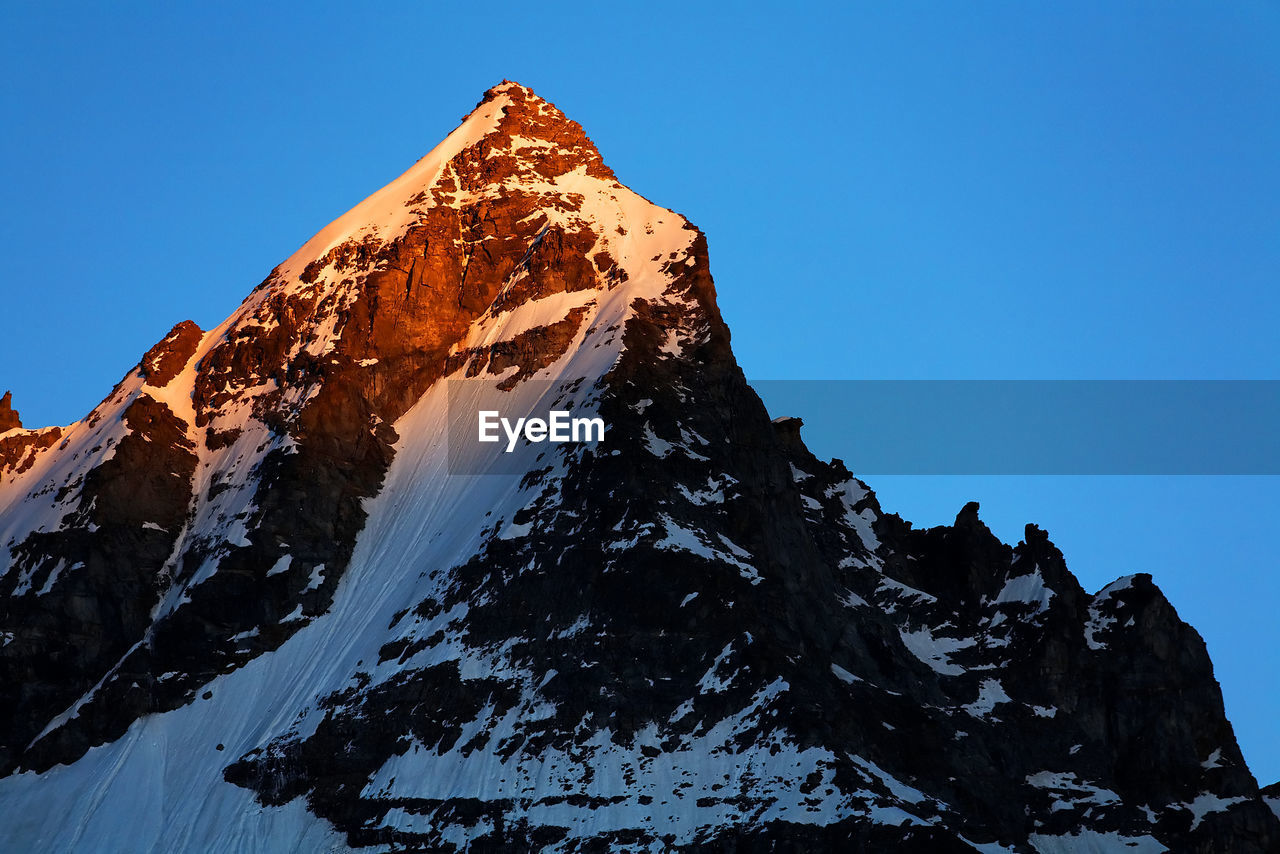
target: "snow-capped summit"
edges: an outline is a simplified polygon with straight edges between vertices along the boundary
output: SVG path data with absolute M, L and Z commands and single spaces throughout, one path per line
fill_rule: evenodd
M 969 505 L 951 527 L 919 531 L 892 514 L 838 461 L 820 462 L 803 447 L 800 418 L 770 419 L 733 359 L 699 230 L 621 185 L 578 125 L 524 87 L 504 80 L 430 154 L 303 244 L 215 330 L 178 323 L 84 420 L 60 429 L 0 431 L 0 849 L 70 851 L 625 850 L 1266 851 L 1280 843 L 1280 826 L 1242 761 L 1203 644 L 1146 576 L 1124 577 L 1093 596 L 1081 589 L 1047 535 L 1032 525 L 1016 548 L 998 542 Z M 511 453 L 464 440 L 481 402 L 523 414 L 557 409 L 597 417 L 609 426 L 603 442 L 514 442 Z

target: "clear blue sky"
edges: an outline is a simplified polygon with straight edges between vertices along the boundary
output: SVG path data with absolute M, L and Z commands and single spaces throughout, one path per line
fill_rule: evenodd
M 688 216 L 708 234 L 723 310 L 750 378 L 1280 378 L 1280 6 L 1273 2 L 985 3 L 746 5 L 635 4 L 621 12 L 580 3 L 490 4 L 465 12 L 440 4 L 5 4 L 0 12 L 0 253 L 0 377 L 29 425 L 81 418 L 175 321 L 190 317 L 207 328 L 223 319 L 267 272 L 321 226 L 399 173 L 446 134 L 489 86 L 506 77 L 525 82 L 582 123 L 625 183 Z M 1206 636 L 1245 753 L 1263 783 L 1280 778 L 1280 745 L 1274 723 L 1280 698 L 1280 584 L 1274 538 L 1280 503 L 1278 478 L 991 478 L 875 478 L 884 505 L 923 525 L 949 521 L 964 501 L 977 498 L 995 532 L 1016 542 L 1027 519 L 1045 525 L 1089 590 L 1127 572 L 1150 571 L 1183 615 Z M 826 457 L 851 454 L 812 412 L 809 442 Z

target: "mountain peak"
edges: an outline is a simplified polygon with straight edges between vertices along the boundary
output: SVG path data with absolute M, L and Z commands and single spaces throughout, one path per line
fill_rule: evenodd
M 511 81 L 505 81 L 487 90 L 483 98 L 449 135 L 405 172 L 320 231 L 275 271 L 281 279 L 304 278 L 308 268 L 344 244 L 385 244 L 395 240 L 423 220 L 430 208 L 465 204 L 479 198 L 494 198 L 514 192 L 561 196 L 581 189 L 565 187 L 560 180 L 576 173 L 617 186 L 616 178 L 580 125 L 526 87 Z
M 1144 576 L 1127 577 L 1088 597 L 1036 529 L 1016 549 L 999 542 L 968 503 L 952 527 L 912 528 L 839 463 L 823 464 L 802 443 L 800 418 L 771 419 L 734 359 L 711 277 L 705 237 L 687 221 L 619 184 L 579 125 L 523 86 L 504 80 L 428 156 L 315 236 L 212 331 L 181 322 L 80 422 L 0 435 L 0 831 L 4 849 L 81 852 L 291 850 L 1080 850 L 1275 851 L 1280 830 L 1235 744 L 1204 644 Z M 569 412 L 608 427 L 600 440 L 487 442 L 483 417 L 492 408 L 521 423 Z
M 533 90 L 514 81 L 505 80 L 487 91 L 476 111 L 491 103 L 499 104 L 501 112 L 497 125 L 487 137 L 486 141 L 521 161 L 536 163 L 540 168 L 536 170 L 547 179 L 562 173 L 545 167 L 553 164 L 573 168 L 584 166 L 588 175 L 612 181 L 616 177 L 604 164 L 598 151 L 579 123 L 569 118 L 552 103 L 538 96 Z
M 485 100 L 489 100 L 502 94 L 515 94 L 524 99 L 539 97 L 530 88 L 523 85 L 516 81 L 507 79 L 503 79 L 500 83 L 488 89 L 485 94 Z

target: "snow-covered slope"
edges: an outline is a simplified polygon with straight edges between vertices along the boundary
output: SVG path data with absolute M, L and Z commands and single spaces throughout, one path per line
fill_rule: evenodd
M 305 243 L 216 330 L 176 326 L 84 421 L 50 434 L 13 427 L 0 436 L 0 848 L 37 851 L 646 850 L 1268 851 L 1280 832 L 1235 744 L 1203 645 L 1145 576 L 1122 579 L 1092 597 L 1080 588 L 1045 534 L 1032 526 L 1015 549 L 996 541 L 969 505 L 951 527 L 921 531 L 882 511 L 867 485 L 803 448 L 797 418 L 770 419 L 736 367 L 714 297 L 704 239 L 691 224 L 620 185 L 580 128 L 524 87 L 502 83 L 426 158 Z M 604 442 L 558 445 L 518 442 L 512 453 L 471 441 L 477 409 L 493 407 L 512 417 L 561 409 L 607 422 Z

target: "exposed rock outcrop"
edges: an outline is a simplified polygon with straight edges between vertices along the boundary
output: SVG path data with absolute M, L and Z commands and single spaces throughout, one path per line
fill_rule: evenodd
M 0 399 L 0 433 L 23 427 L 18 412 L 12 408 L 12 392 L 6 391 Z

